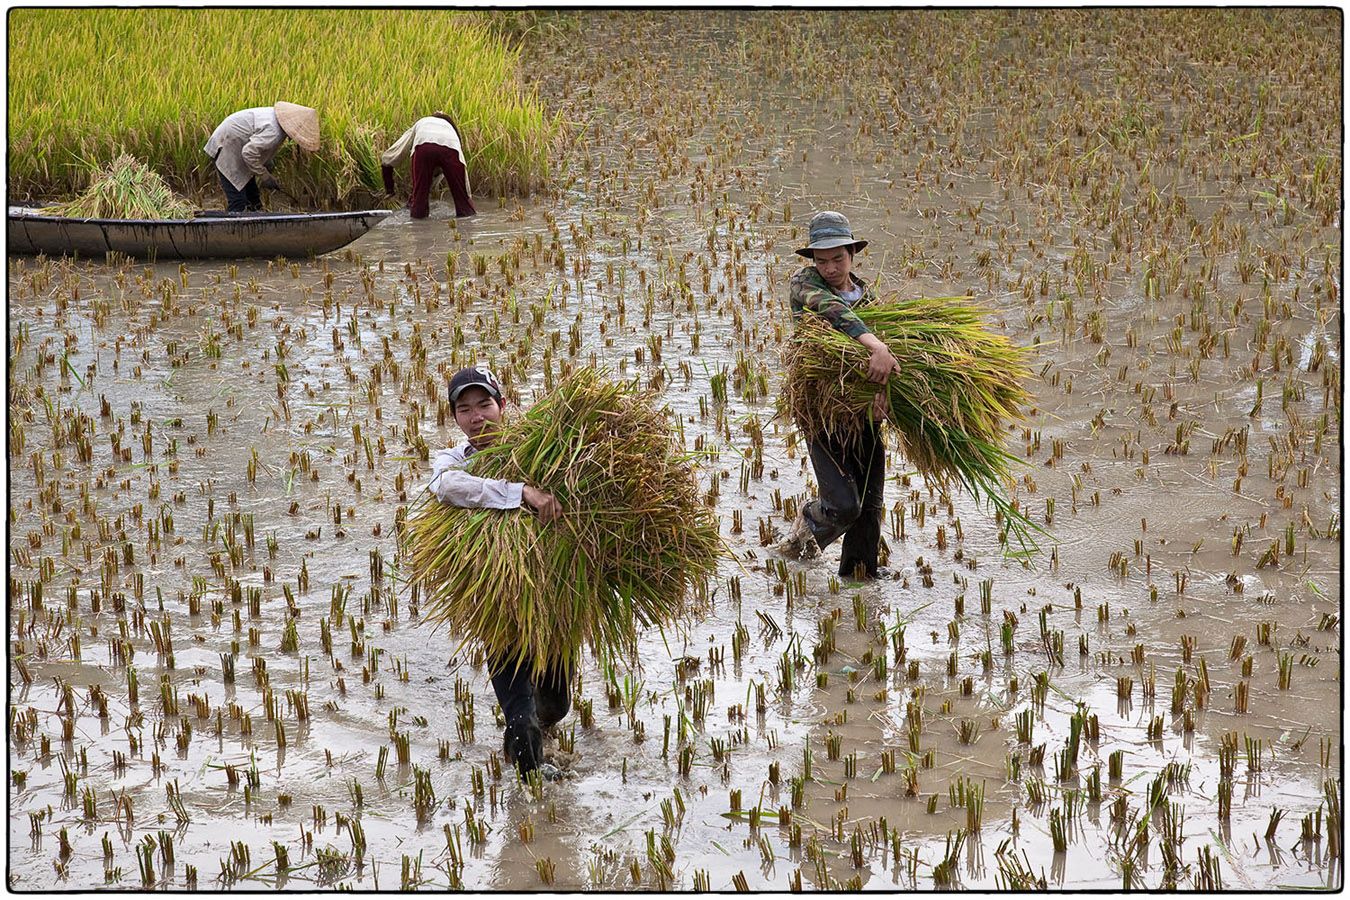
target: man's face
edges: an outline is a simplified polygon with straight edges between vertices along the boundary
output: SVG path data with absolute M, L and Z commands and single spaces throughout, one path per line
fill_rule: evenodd
M 454 405 L 454 414 L 457 423 L 474 447 L 481 448 L 488 446 L 495 438 L 502 416 L 502 405 L 484 388 L 475 386 L 463 389 Z
M 816 268 L 827 283 L 836 290 L 842 291 L 851 288 L 850 278 L 852 255 L 847 247 L 839 247 L 830 249 L 813 251 L 813 260 Z

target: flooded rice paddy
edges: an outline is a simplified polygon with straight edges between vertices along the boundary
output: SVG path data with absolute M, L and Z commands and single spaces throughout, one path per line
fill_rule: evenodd
M 752 889 L 1334 887 L 1341 886 L 1341 122 L 1336 15 L 1316 10 L 1064 11 L 1028 12 L 586 14 L 544 20 L 533 35 L 531 79 L 570 125 L 549 196 L 480 202 L 474 219 L 394 217 L 343 252 L 308 261 L 166 264 L 9 258 L 9 885 L 15 889 L 196 888 Z M 502 763 L 495 699 L 479 661 L 422 621 L 399 567 L 398 532 L 437 448 L 460 440 L 444 395 L 447 375 L 475 360 L 489 360 L 525 407 L 567 367 L 595 364 L 663 390 L 720 518 L 730 556 L 678 628 L 645 634 L 638 668 L 581 671 L 573 711 L 546 744 L 567 778 L 523 786 Z M 811 212 L 839 208 L 870 243 L 856 271 L 903 295 L 972 294 L 1032 357 L 1034 406 L 1006 439 L 1020 459 L 1014 496 L 1051 536 L 1033 559 L 1004 556 L 996 524 L 968 497 L 926 483 L 890 454 L 885 541 L 895 578 L 860 585 L 833 577 L 837 549 L 815 564 L 780 560 L 771 550 L 813 488 L 803 442 L 774 413 L 780 344 L 791 328 L 785 288 Z

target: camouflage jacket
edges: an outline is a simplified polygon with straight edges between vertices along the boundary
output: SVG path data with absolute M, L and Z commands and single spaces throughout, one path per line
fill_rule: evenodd
M 789 284 L 791 309 L 794 319 L 798 319 L 806 309 L 825 318 L 833 327 L 855 339 L 870 330 L 853 311 L 853 307 L 867 304 L 876 301 L 876 295 L 872 288 L 855 275 L 849 274 L 853 284 L 863 287 L 863 297 L 850 305 L 830 288 L 814 266 L 807 266 L 791 277 Z

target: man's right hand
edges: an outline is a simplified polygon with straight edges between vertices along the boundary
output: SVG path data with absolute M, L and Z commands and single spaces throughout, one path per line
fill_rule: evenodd
M 522 491 L 522 500 L 535 511 L 542 523 L 546 524 L 553 521 L 561 516 L 563 512 L 562 506 L 552 494 L 529 485 L 524 485 Z
M 281 186 L 275 176 L 270 173 L 261 176 L 257 179 L 259 187 L 269 190 L 279 190 Z
M 883 345 L 872 350 L 868 365 L 868 377 L 870 381 L 877 383 L 885 383 L 893 371 L 898 371 L 898 361 L 886 346 Z
M 858 340 L 870 351 L 867 374 L 868 381 L 884 385 L 892 373 L 899 373 L 898 361 L 884 342 L 869 332 L 859 336 Z

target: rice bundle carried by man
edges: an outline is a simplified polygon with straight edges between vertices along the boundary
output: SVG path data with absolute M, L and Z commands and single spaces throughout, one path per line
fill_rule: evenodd
M 429 491 L 410 516 L 408 535 L 413 577 L 421 584 L 427 620 L 447 623 L 455 632 L 483 649 L 506 723 L 504 753 L 525 775 L 542 763 L 542 729 L 560 720 L 569 709 L 568 687 L 584 644 L 609 657 L 634 657 L 639 626 L 671 623 L 681 615 L 689 586 L 713 573 L 722 548 L 716 519 L 703 501 L 697 481 L 651 393 L 607 381 L 593 368 L 578 368 L 516 422 L 504 422 L 502 388 L 492 372 L 475 366 L 453 376 L 449 393 L 456 420 L 469 441 L 436 455 Z
M 853 254 L 867 242 L 854 240 L 846 218 L 828 211 L 811 220 L 812 244 L 801 251 L 816 262 L 793 278 L 793 308 L 798 317 L 796 331 L 784 350 L 786 370 L 779 412 L 790 416 L 808 442 L 822 497 L 807 505 L 782 549 L 792 555 L 813 555 L 838 534 L 830 512 L 859 496 L 869 532 L 879 536 L 884 452 L 878 432 L 883 419 L 895 424 L 907 458 L 925 477 L 946 485 L 955 480 L 1002 515 L 1008 530 L 1026 550 L 1036 546 L 1030 532 L 1041 531 L 1008 501 L 1004 487 L 1013 458 L 1002 447 L 1004 425 L 1018 419 L 1027 395 L 1021 383 L 1028 375 L 1022 350 L 987 328 L 982 310 L 968 297 L 883 300 L 851 273 Z M 876 569 L 874 544 L 869 556 L 859 556 L 871 575 Z

